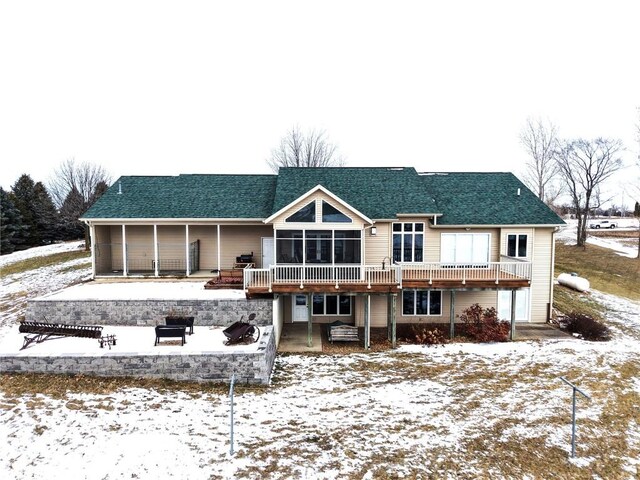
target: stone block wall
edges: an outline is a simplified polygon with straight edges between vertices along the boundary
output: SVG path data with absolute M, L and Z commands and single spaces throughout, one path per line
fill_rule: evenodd
M 244 317 L 245 322 L 251 313 L 256 313 L 255 322 L 261 326 L 272 325 L 273 301 L 269 299 L 229 299 L 207 300 L 51 300 L 43 298 L 28 301 L 26 316 L 27 321 L 47 321 L 53 323 L 105 325 L 153 326 L 164 323 L 164 317 L 171 313 L 195 316 L 194 324 L 204 326 L 228 326 Z
M 173 354 L 107 353 L 103 355 L 69 354 L 57 356 L 26 355 L 22 353 L 16 355 L 0 354 L 0 373 L 34 373 L 79 374 L 101 376 L 160 378 L 204 382 L 229 383 L 232 374 L 236 373 L 236 383 L 268 385 L 276 354 L 276 345 L 273 327 L 264 327 L 256 351 L 250 352 L 234 351 L 232 346 L 223 351 L 182 354 L 178 352 Z

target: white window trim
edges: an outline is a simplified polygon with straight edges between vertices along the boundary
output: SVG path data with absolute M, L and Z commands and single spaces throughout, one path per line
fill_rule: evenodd
M 529 254 L 530 250 L 530 239 L 531 235 L 529 233 L 515 232 L 506 232 L 505 237 L 505 256 L 510 258 L 527 259 L 531 256 Z M 518 256 L 518 236 L 522 235 L 527 237 L 526 244 L 526 256 Z M 508 255 L 509 243 L 509 236 L 514 235 L 516 236 L 516 255 L 512 256 Z
M 443 257 L 444 243 L 443 238 L 447 238 L 456 237 L 456 245 L 457 243 L 457 237 L 462 236 L 484 235 L 488 237 L 487 250 L 486 255 L 486 259 L 478 262 L 474 261 L 468 262 L 461 262 L 456 258 L 455 262 L 446 261 L 446 263 L 455 264 L 483 264 L 491 262 L 491 257 L 492 235 L 490 232 L 460 232 L 446 233 L 442 232 L 440 240 L 440 262 L 444 262 Z M 453 254 L 457 257 L 457 255 Z M 456 247 L 457 250 L 457 244 Z
M 425 240 L 426 236 L 425 231 L 426 226 L 424 222 L 392 222 L 391 227 L 391 258 L 393 258 L 393 253 L 394 245 L 393 243 L 395 235 L 401 235 L 400 249 L 401 247 L 400 261 L 397 263 L 425 263 Z M 412 261 L 404 261 L 404 235 L 410 233 L 412 236 Z M 422 260 L 418 261 L 414 260 L 415 254 L 415 239 L 416 233 L 422 235 Z M 404 224 L 409 224 L 413 225 L 411 232 L 404 232 Z M 401 231 L 397 232 L 393 230 L 395 224 L 401 225 Z M 422 231 L 416 232 L 415 227 L 418 223 L 422 225 Z
M 442 304 L 444 296 L 441 290 L 430 290 L 408 289 L 403 290 L 401 310 L 402 316 L 407 317 L 421 317 L 425 316 L 434 317 L 441 317 L 443 309 Z M 429 314 L 431 313 L 421 314 L 415 313 L 417 309 L 416 308 L 417 295 L 415 293 L 419 291 L 425 291 L 429 292 L 429 297 L 428 302 L 427 311 L 430 311 L 431 301 L 431 292 L 440 292 L 441 297 L 440 304 L 440 313 L 436 314 Z M 404 314 L 404 292 L 411 292 L 413 295 L 413 314 Z
M 313 294 L 312 299 L 312 316 L 321 317 L 343 317 L 352 316 L 353 312 L 353 304 L 352 297 L 347 295 L 333 294 Z M 333 296 L 337 297 L 337 314 L 330 314 L 326 313 L 326 309 L 327 304 L 326 300 L 327 296 Z M 314 307 L 313 298 L 313 297 L 317 296 L 323 296 L 323 314 L 317 314 L 313 312 L 313 305 Z M 349 310 L 350 310 L 348 314 L 343 314 L 339 313 L 340 309 L 340 297 L 349 298 Z

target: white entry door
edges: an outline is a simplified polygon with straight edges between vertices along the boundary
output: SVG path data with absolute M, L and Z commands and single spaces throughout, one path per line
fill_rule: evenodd
M 274 237 L 262 237 L 262 268 L 267 268 L 275 263 L 274 241 Z
M 308 322 L 308 314 L 307 295 L 293 295 L 292 298 L 292 318 L 293 322 Z
M 524 289 L 522 290 L 516 290 L 516 304 L 515 313 L 516 317 L 515 320 L 519 322 L 524 322 L 529 321 L 529 289 Z M 498 292 L 498 319 L 510 321 L 511 319 L 511 290 L 502 290 Z

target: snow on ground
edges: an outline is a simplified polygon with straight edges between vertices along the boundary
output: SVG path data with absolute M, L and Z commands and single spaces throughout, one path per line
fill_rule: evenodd
M 174 344 L 178 342 L 175 338 L 161 340 L 160 346 L 154 346 L 155 340 L 155 332 L 154 327 L 116 326 L 105 326 L 102 331 L 102 335 L 115 335 L 117 343 L 110 348 L 100 348 L 97 339 L 68 337 L 51 339 L 38 344 L 33 344 L 24 350 L 20 350 L 23 343 L 24 334 L 19 333 L 18 326 L 13 326 L 0 341 L 0 354 L 20 356 L 82 355 L 101 356 L 116 354 L 157 354 L 161 355 L 220 352 L 229 353 L 230 347 L 235 352 L 252 352 L 257 350 L 259 343 L 254 343 L 246 345 L 242 344 L 226 347 L 223 342 L 227 340 L 220 327 L 194 326 L 194 334 L 186 336 L 186 342 L 183 346 Z M 174 340 L 170 344 L 167 340 Z
M 46 256 L 52 254 L 78 250 L 84 248 L 84 241 L 73 241 L 69 242 L 59 243 L 24 250 L 0 256 L 0 269 L 5 266 L 30 258 Z
M 638 248 L 635 246 L 627 246 L 622 243 L 622 239 L 614 238 L 605 238 L 587 235 L 587 243 L 610 249 L 615 251 L 619 254 L 631 258 L 636 258 L 638 253 Z M 577 220 L 571 219 L 566 220 L 567 225 L 561 227 L 559 231 L 556 235 L 556 238 L 566 244 L 575 244 L 577 233 Z M 632 231 L 638 229 L 638 220 L 634 219 L 619 219 L 620 228 L 615 229 L 614 231 Z M 588 233 L 593 230 L 587 230 Z
M 68 393 L 63 399 L 41 394 L 20 396 L 0 395 L 0 449 L 0 478 L 66 479 L 167 478 L 203 479 L 216 478 L 373 478 L 384 477 L 455 478 L 546 478 L 536 469 L 548 462 L 560 462 L 565 477 L 636 478 L 640 473 L 639 418 L 622 419 L 628 441 L 623 451 L 608 442 L 607 421 L 621 394 L 636 391 L 636 401 L 640 401 L 637 376 L 630 381 L 621 376 L 626 369 L 640 367 L 640 304 L 597 292 L 593 294 L 608 307 L 607 321 L 615 327 L 613 341 L 591 343 L 574 339 L 496 344 L 454 344 L 436 348 L 408 346 L 393 352 L 336 356 L 279 355 L 271 386 L 265 389 L 237 389 L 235 407 L 235 456 L 229 456 L 229 401 L 226 393 L 161 392 L 153 389 L 127 388 L 106 394 Z M 591 401 L 578 400 L 578 461 L 569 462 L 571 390 L 558 379 L 564 374 L 593 396 Z
M 242 299 L 247 298 L 243 290 L 230 289 L 210 290 L 204 289 L 204 280 L 200 278 L 197 282 L 183 281 L 179 282 L 163 281 L 125 282 L 91 282 L 64 289 L 46 296 L 47 300 L 99 300 L 160 299 L 169 300 L 174 299 L 185 300 L 228 299 Z
M 640 403 L 640 303 L 593 291 L 593 296 L 607 307 L 606 318 L 614 333 L 611 342 L 593 343 L 574 339 L 496 344 L 454 344 L 436 348 L 404 347 L 395 352 L 343 355 L 278 355 L 271 386 L 265 389 L 237 388 L 235 406 L 235 456 L 229 456 L 229 401 L 226 393 L 204 389 L 200 393 L 185 389 L 121 388 L 105 394 L 68 392 L 60 397 L 39 393 L 14 395 L 0 388 L 0 479 L 69 479 L 166 478 L 204 479 L 217 478 L 398 478 L 638 478 L 640 474 L 640 420 L 637 407 Z M 58 267 L 2 280 L 2 299 L 16 281 L 39 296 L 65 284 Z M 578 400 L 578 461 L 569 461 L 571 390 L 558 379 L 563 374 L 593 396 L 591 401 Z M 31 348 L 60 348 L 57 340 Z M 0 334 L 14 335 L 15 327 L 0 327 Z M 1 341 L 15 349 L 16 336 Z M 616 410 L 628 404 L 637 410 Z

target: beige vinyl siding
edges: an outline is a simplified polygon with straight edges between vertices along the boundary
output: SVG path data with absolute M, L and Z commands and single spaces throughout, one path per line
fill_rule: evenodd
M 368 265 L 379 265 L 385 257 L 389 257 L 391 254 L 391 223 L 376 223 L 375 226 L 377 231 L 375 236 L 370 236 L 370 229 L 366 229 L 364 234 L 365 264 Z M 387 266 L 391 263 L 387 258 Z
M 387 323 L 387 297 L 383 295 L 370 295 L 370 315 L 371 327 L 386 327 Z M 354 297 L 354 308 L 355 324 L 360 327 L 364 327 L 364 303 L 366 300 L 366 295 L 359 295 Z
M 249 254 L 253 251 L 254 261 L 258 266 L 261 265 L 262 252 L 261 237 L 273 237 L 273 230 L 271 226 L 263 225 L 240 226 L 230 225 L 221 225 L 221 268 L 232 268 L 235 262 L 237 257 L 243 254 Z
M 534 229 L 530 228 L 503 228 L 501 232 L 500 249 L 501 255 L 507 256 L 508 250 L 507 248 L 508 236 L 512 234 L 518 235 L 527 234 L 527 256 L 525 260 L 530 261 L 534 247 L 533 243 L 534 233 Z
M 95 257 L 95 273 L 98 274 L 107 273 L 113 269 L 112 262 L 111 230 L 110 226 L 96 226 L 94 229 L 95 238 L 92 238 Z
M 280 215 L 274 219 L 272 223 L 275 229 L 331 229 L 354 230 L 359 230 L 363 228 L 365 222 L 344 206 L 323 192 L 318 191 L 286 210 Z M 324 200 L 342 213 L 352 219 L 351 223 L 321 223 L 322 201 Z M 287 223 L 286 219 L 301 208 L 312 202 L 316 202 L 316 222 Z
M 193 242 L 199 239 L 200 259 L 200 270 L 212 270 L 218 268 L 217 261 L 217 250 L 218 246 L 217 237 L 217 228 L 215 225 L 211 226 L 203 225 L 189 225 L 189 242 Z
M 161 270 L 186 270 L 186 230 L 184 225 L 158 225 L 157 230 L 159 266 Z M 127 244 L 129 244 L 129 226 L 127 226 Z
M 441 235 L 444 234 L 461 233 L 466 234 L 485 233 L 489 233 L 490 235 L 489 262 L 496 262 L 500 260 L 500 229 L 490 229 L 470 228 L 470 230 L 460 229 L 441 229 L 433 231 L 434 235 L 430 232 L 428 239 L 425 240 L 426 244 L 426 257 L 428 262 L 441 262 Z
M 532 272 L 532 278 L 530 295 L 531 309 L 530 322 L 542 323 L 546 322 L 548 318 L 548 305 L 551 301 L 550 292 L 553 273 L 552 256 L 552 251 L 553 231 L 549 228 L 537 228 L 534 233 L 533 243 Z
M 111 246 L 112 268 L 114 270 L 123 270 L 123 260 L 122 237 L 122 225 L 114 225 L 110 227 Z

